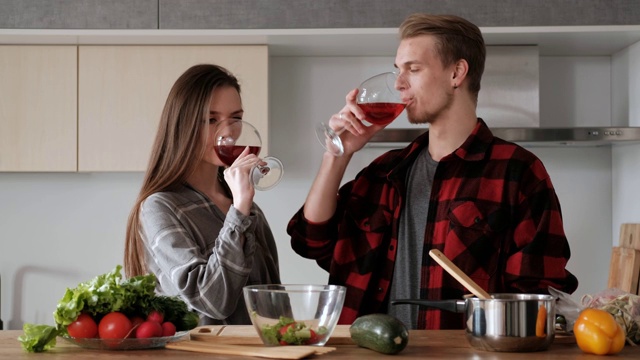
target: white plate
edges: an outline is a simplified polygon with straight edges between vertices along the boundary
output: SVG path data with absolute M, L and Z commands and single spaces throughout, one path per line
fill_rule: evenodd
M 188 331 L 184 331 L 178 332 L 173 336 L 140 339 L 135 338 L 125 339 L 111 339 L 89 338 L 75 338 L 64 336 L 62 338 L 71 343 L 87 349 L 108 350 L 128 350 L 147 349 L 163 347 L 168 343 L 180 340 L 190 333 Z

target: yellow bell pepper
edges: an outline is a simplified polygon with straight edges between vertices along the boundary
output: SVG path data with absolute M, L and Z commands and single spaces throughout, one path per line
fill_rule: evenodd
M 582 351 L 598 355 L 616 354 L 622 350 L 625 344 L 626 337 L 624 329 L 617 323 L 612 315 L 606 311 L 592 308 L 587 308 L 580 313 L 575 323 L 573 328 L 577 344 Z

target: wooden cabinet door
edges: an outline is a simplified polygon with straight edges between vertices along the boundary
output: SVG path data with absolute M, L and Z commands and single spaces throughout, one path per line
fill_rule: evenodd
M 268 51 L 267 46 L 79 46 L 79 172 L 100 171 L 142 171 L 146 169 L 159 118 L 170 89 L 177 78 L 192 65 L 203 63 L 211 63 L 224 66 L 240 79 L 245 119 L 257 127 L 263 139 L 263 155 L 267 153 L 268 125 Z
M 0 50 L 0 171 L 9 172 L 75 172 L 77 168 L 77 46 L 49 46 L 1 45 Z

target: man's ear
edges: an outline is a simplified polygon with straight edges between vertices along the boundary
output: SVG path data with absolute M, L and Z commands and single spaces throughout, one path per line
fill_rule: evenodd
M 468 70 L 468 62 L 464 59 L 459 59 L 455 64 L 453 70 L 452 77 L 451 79 L 453 88 L 458 88 L 462 83 L 466 77 Z

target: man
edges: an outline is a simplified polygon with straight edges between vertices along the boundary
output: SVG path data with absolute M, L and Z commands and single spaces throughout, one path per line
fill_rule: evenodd
M 341 137 L 345 150 L 340 158 L 325 152 L 321 166 L 303 207 L 290 221 L 288 228 L 293 249 L 302 256 L 316 260 L 320 266 L 329 272 L 329 282 L 346 286 L 348 290 L 340 321 L 347 324 L 366 313 L 387 312 L 397 317 L 411 328 L 443 329 L 465 327 L 461 314 L 406 305 L 389 306 L 390 300 L 405 298 L 441 299 L 461 299 L 468 291 L 427 255 L 431 248 L 439 249 L 487 292 L 546 293 L 549 285 L 571 294 L 577 287 L 577 279 L 565 269 L 571 253 L 563 228 L 560 206 L 550 178 L 541 162 L 536 156 L 519 146 L 494 137 L 484 121 L 475 115 L 486 53 L 484 41 L 478 27 L 460 17 L 415 14 L 408 17 L 400 27 L 401 39 L 395 61 L 399 74 L 395 84 L 406 104 L 407 116 L 412 123 L 429 124 L 429 130 L 403 149 L 389 151 L 375 160 L 352 180 L 339 188 L 345 170 L 352 155 L 363 147 L 382 126 L 363 126 L 364 113 L 356 104 L 357 88 L 346 95 L 346 104 L 339 113 L 332 116 L 329 123 L 333 129 L 346 128 Z

